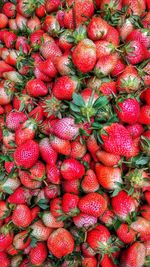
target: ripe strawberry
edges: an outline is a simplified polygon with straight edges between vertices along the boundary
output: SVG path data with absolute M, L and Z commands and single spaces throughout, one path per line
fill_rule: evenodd
M 44 189 L 44 193 L 46 198 L 48 199 L 52 199 L 58 196 L 59 194 L 60 196 L 60 189 L 58 185 L 52 184 L 47 185 Z
M 0 200 L 0 220 L 2 220 L 4 218 L 8 217 L 10 215 L 10 211 L 8 206 L 6 202 L 2 200 Z
M 96 156 L 98 160 L 99 161 L 103 164 L 108 167 L 114 167 L 116 164 L 117 166 L 120 160 L 121 159 L 119 155 L 117 155 L 110 153 L 107 152 L 102 150 L 98 150 L 96 153 Z
M 18 147 L 17 148 L 14 153 L 14 159 L 17 166 L 21 166 L 25 168 L 31 168 L 36 162 L 39 156 L 39 148 L 38 144 L 34 141 L 32 140 L 28 140 L 27 142 L 23 144 Z
M 61 56 L 56 58 L 55 61 L 55 66 L 60 75 L 65 76 L 70 74 L 71 73 L 71 69 L 69 68 L 70 58 L 69 60 L 69 55 L 70 54 L 66 53 Z
M 83 158 L 86 152 L 86 146 L 79 141 L 77 140 L 75 140 L 71 142 L 71 152 L 70 157 L 72 157 L 78 159 Z
M 34 179 L 33 180 L 31 176 L 28 172 L 21 170 L 19 170 L 19 177 L 22 184 L 24 186 L 30 189 L 34 189 L 39 188 L 41 187 L 41 183 L 43 182 Z
M 112 76 L 115 77 L 121 74 L 125 68 L 126 66 L 120 58 L 118 58 L 117 62 L 112 72 L 111 73 Z
M 85 257 L 82 261 L 82 266 L 85 267 L 96 267 L 97 265 L 97 261 L 95 257 Z
M 15 131 L 21 126 L 19 125 L 25 122 L 27 118 L 25 113 L 23 112 L 16 111 L 12 110 L 14 111 L 9 112 L 6 117 L 6 125 L 8 129 Z
M 28 231 L 26 230 L 23 231 L 15 235 L 13 241 L 13 245 L 14 245 L 16 249 L 21 250 L 23 250 L 28 247 L 31 241 L 31 240 L 28 236 Z
M 7 129 L 3 129 L 3 143 L 5 146 L 6 147 L 10 149 L 10 148 L 14 148 L 15 146 L 15 134 L 10 131 Z
M 70 159 L 65 159 L 62 164 L 61 167 L 61 173 L 62 175 L 65 180 L 70 180 L 81 179 L 85 172 L 85 170 L 83 164 L 81 163 L 77 160 L 73 158 L 68 158 Z
M 138 121 L 139 123 L 143 124 L 147 125 L 145 124 L 150 124 L 150 106 L 148 105 L 143 105 L 140 109 L 140 113 Z
M 95 216 L 86 214 L 81 212 L 80 213 L 80 214 L 73 217 L 73 221 L 77 228 L 83 228 L 83 227 L 88 229 L 89 227 L 93 227 L 93 224 L 94 226 L 97 222 L 97 218 Z
M 112 54 L 100 57 L 95 66 L 94 71 L 95 75 L 99 78 L 104 77 L 110 74 L 113 70 L 117 62 L 118 58 L 118 57 L 117 53 L 112 53 Z
M 57 36 L 60 30 L 60 26 L 58 22 L 56 17 L 53 15 L 47 15 L 44 20 L 43 27 L 43 28 L 46 32 L 50 34 L 50 36 L 54 37 Z
M 148 204 L 150 204 L 150 192 L 149 191 L 145 191 L 144 194 L 144 196 Z
M 118 265 L 114 263 L 112 259 L 111 260 L 111 256 L 110 258 L 107 254 L 105 255 L 104 255 L 103 259 L 101 261 L 101 267 L 118 267 Z
M 134 243 L 122 252 L 121 259 L 121 266 L 124 267 L 130 266 L 135 267 L 140 267 L 144 266 L 145 256 L 145 248 L 143 244 L 139 242 L 136 242 Z
M 60 184 L 61 180 L 61 176 L 59 168 L 58 169 L 57 165 L 54 165 L 52 166 L 48 164 L 46 166 L 46 172 L 47 180 L 51 183 L 56 184 Z
M 53 148 L 50 143 L 49 139 L 46 137 L 42 139 L 41 138 L 39 145 L 40 154 L 42 158 L 47 164 L 54 165 L 56 163 L 57 157 L 57 153 Z
M 87 242 L 92 249 L 96 252 L 101 253 L 101 247 L 103 244 L 106 248 L 107 247 L 107 243 L 110 237 L 110 233 L 106 227 L 102 225 L 98 224 L 100 225 L 97 226 L 93 229 L 89 231 L 88 230 L 87 237 Z
M 62 53 L 60 49 L 57 44 L 56 44 L 52 38 L 50 38 L 52 39 L 48 41 L 45 41 L 41 44 L 40 48 L 40 52 L 45 59 L 46 59 L 50 58 L 54 63 L 55 58 L 62 55 Z
M 2 80 L 0 83 L 0 94 L 1 96 L 0 101 L 0 105 L 5 105 L 10 103 L 13 97 L 14 93 L 14 85 L 11 81 L 7 80 Z
M 79 193 L 79 189 L 80 183 L 79 179 L 74 179 L 72 180 L 64 180 L 62 184 L 63 188 L 63 191 L 67 193 L 71 193 L 76 194 L 78 195 Z
M 34 79 L 29 81 L 28 81 L 25 88 L 26 89 L 28 94 L 33 97 L 45 96 L 48 92 L 48 89 L 44 83 L 39 79 Z
M 75 0 L 74 3 L 73 9 L 74 13 L 75 21 L 75 26 L 77 27 L 82 24 L 89 19 L 94 15 L 94 4 L 92 0 L 85 0 L 83 1 L 79 0 Z
M 0 13 L 0 29 L 6 28 L 6 27 L 8 23 L 8 19 L 6 15 L 2 13 Z
M 145 47 L 142 43 L 137 40 L 132 40 L 134 41 L 130 41 L 125 47 L 125 54 L 126 58 L 129 62 L 129 63 L 134 65 L 139 63 L 143 61 L 144 60 L 146 60 L 149 56 L 148 50 Z
M 109 126 L 107 126 L 102 129 L 106 132 L 105 133 L 101 133 L 101 137 L 103 141 L 103 147 L 106 151 L 107 152 L 122 156 L 128 156 L 128 153 L 131 151 L 133 143 L 128 131 L 126 129 L 124 126 L 118 123 L 113 123 Z
M 62 209 L 65 214 L 71 216 L 75 216 L 79 211 L 77 207 L 79 201 L 79 197 L 76 195 L 74 195 L 69 193 L 65 193 L 62 198 Z
M 137 232 L 140 237 L 140 239 L 145 241 L 148 240 L 149 240 L 150 236 L 150 221 L 142 217 L 138 216 L 136 221 L 132 222 L 131 227 L 133 230 Z
M 46 226 L 45 225 L 41 220 L 38 220 L 34 222 L 30 227 L 32 231 L 31 234 L 31 240 L 33 236 L 33 238 L 35 238 L 39 241 L 47 241 L 50 234 L 51 234 L 52 230 L 52 229 Z
M 49 57 L 48 59 L 42 62 L 40 62 L 38 66 L 39 70 L 49 77 L 52 78 L 56 76 L 57 75 L 57 71 L 51 59 Z
M 52 214 L 55 218 L 60 217 L 63 213 L 61 205 L 62 207 L 62 199 L 58 197 L 59 198 L 55 198 L 51 200 L 50 206 L 50 210 Z
M 117 235 L 120 240 L 126 244 L 128 244 L 133 243 L 136 237 L 136 233 L 132 228 L 131 230 L 130 226 L 124 223 L 122 223 L 116 231 Z
M 12 220 L 15 225 L 19 227 L 28 227 L 31 223 L 32 219 L 31 214 L 31 212 L 27 205 L 21 204 L 19 204 L 13 212 L 12 216 Z
M 27 189 L 23 187 L 19 187 L 7 198 L 9 199 L 7 199 L 9 203 L 16 204 L 25 204 L 29 202 L 31 198 L 31 192 Z
M 119 33 L 117 29 L 109 25 L 106 37 L 106 40 L 115 46 L 118 46 L 120 41 L 120 37 Z
M 39 18 L 43 18 L 44 17 L 46 12 L 45 5 L 46 4 L 41 4 L 40 6 L 36 7 L 35 14 L 36 12 L 36 14 Z
M 10 18 L 14 17 L 16 12 L 14 11 L 16 11 L 16 7 L 13 3 L 9 2 L 8 2 L 3 5 L 3 9 L 2 9 L 5 15 L 9 18 Z
M 98 217 L 103 214 L 104 211 L 106 210 L 107 204 L 106 200 L 98 193 L 94 193 L 96 192 L 92 193 L 88 193 L 88 194 L 84 196 L 79 200 L 78 207 L 80 210 L 82 212 L 86 214 L 91 215 L 97 217 Z
M 101 39 L 105 39 L 106 36 L 108 32 L 109 28 L 109 26 L 105 20 L 104 20 L 100 17 L 93 17 L 90 21 L 90 22 L 87 28 L 88 35 L 90 39 L 95 41 Z
M 140 105 L 138 101 L 136 99 L 130 98 L 125 99 L 119 98 L 115 107 L 115 109 L 120 120 L 125 123 L 132 124 L 136 123 L 138 119 L 140 111 Z
M 32 248 L 29 254 L 29 256 L 31 264 L 36 265 L 34 266 L 39 266 L 43 264 L 43 263 L 46 259 L 48 254 L 46 244 L 43 242 L 37 242 L 36 246 Z
M 52 0 L 51 2 L 47 1 L 46 0 L 45 6 L 46 12 L 49 13 L 56 11 L 57 11 L 61 3 L 61 1 L 59 0 Z
M 95 41 L 96 49 L 96 53 L 97 59 L 98 59 L 103 56 L 110 55 L 113 51 L 114 53 L 115 47 L 115 46 L 109 42 L 105 40 L 97 40 L 99 41 Z
M 124 191 L 123 190 L 119 192 L 117 196 L 112 197 L 111 202 L 112 207 L 115 214 L 122 220 L 126 220 L 129 215 L 136 210 L 135 201 L 135 200 Z
M 77 91 L 79 84 L 77 78 L 75 77 L 62 76 L 61 78 L 60 76 L 54 85 L 53 90 L 52 89 L 53 94 L 57 99 L 62 100 L 71 100 L 74 92 Z
M 127 36 L 126 41 L 129 42 L 135 40 L 139 41 L 141 43 L 147 48 L 150 46 L 150 39 L 148 35 L 148 31 L 147 29 L 141 30 L 143 29 L 136 29 L 134 30 Z
M 94 135 L 92 135 L 94 134 L 90 135 L 86 142 L 87 146 L 88 149 L 90 153 L 95 161 L 97 160 L 96 153 L 99 149 L 99 146 L 96 139 Z
M 148 88 L 144 91 L 143 91 L 140 97 L 141 97 L 141 99 L 145 101 L 147 105 L 150 105 L 150 88 Z
M 79 42 L 73 51 L 72 55 L 72 59 L 74 64 L 80 72 L 86 73 L 90 71 L 94 68 L 96 61 L 96 47 L 94 43 L 89 39 L 85 39 Z
M 60 258 L 61 258 L 73 252 L 74 248 L 74 241 L 72 236 L 69 231 L 64 228 L 59 228 L 51 233 L 48 239 L 47 244 L 49 250 L 55 257 Z
M 7 225 L 3 225 L 1 228 L 0 235 L 0 252 L 2 251 L 6 251 L 7 247 L 12 243 L 14 237 L 13 233 L 9 231 L 9 228 L 7 228 Z
M 123 0 L 123 5 L 127 5 L 128 6 L 129 4 L 129 8 L 128 12 L 134 15 L 136 15 L 141 16 L 141 15 L 144 11 L 146 7 L 145 5 L 146 5 L 144 0 L 137 1 L 135 0 L 130 1 L 132 0 Z
M 4 43 L 7 48 L 13 48 L 16 41 L 17 37 L 15 33 L 10 31 L 6 31 L 8 32 L 5 32 L 4 37 Z
M 64 226 L 64 225 L 63 221 L 61 221 L 59 220 L 58 222 L 58 217 L 54 217 L 52 213 L 48 211 L 44 211 L 46 212 L 43 212 L 42 216 L 42 220 L 45 226 L 53 229 L 56 228 L 60 228 Z
M 91 193 L 97 191 L 99 189 L 99 185 L 97 177 L 92 169 L 88 169 L 90 170 L 87 170 L 83 179 L 81 183 L 82 190 L 86 193 Z
M 76 124 L 75 123 L 73 118 L 69 117 L 65 117 L 65 118 L 60 119 L 57 121 L 56 122 L 53 126 L 53 133 L 60 138 L 66 140 L 71 140 L 75 138 L 79 133 L 79 126 Z
M 26 141 L 34 139 L 37 129 L 37 124 L 35 120 L 31 118 L 30 118 L 20 125 L 20 127 L 16 130 L 15 135 L 15 142 L 17 146 L 19 146 L 25 143 Z
M 141 80 L 136 69 L 132 65 L 128 65 L 124 70 L 122 74 L 120 75 L 119 76 L 117 80 L 117 88 L 119 91 L 120 92 L 126 92 L 128 93 L 137 91 L 139 89 L 141 82 Z
M 100 216 L 99 220 L 105 224 L 107 226 L 112 226 L 114 223 L 115 218 L 115 214 L 111 211 L 113 210 L 106 209 L 104 213 Z
M 143 74 L 144 85 L 146 86 L 150 86 L 150 61 L 143 69 L 144 73 Z
M 99 182 L 102 187 L 108 190 L 114 190 L 119 187 L 117 183 L 122 184 L 122 181 L 121 172 L 120 168 L 116 167 L 110 167 L 104 166 L 98 163 L 97 163 L 95 168 L 96 170 L 96 172 L 97 178 Z
M 146 204 L 144 206 L 143 204 L 140 208 L 141 213 L 142 217 L 143 217 L 148 220 L 150 220 L 150 206 Z
M 63 27 L 67 29 L 71 30 L 75 29 L 75 24 L 74 19 L 73 8 L 69 8 L 64 11 L 63 20 Z
M 131 136 L 133 139 L 136 138 L 140 137 L 144 130 L 143 126 L 141 124 L 137 123 L 136 123 L 132 125 L 128 125 L 126 128 L 129 132 Z
M 4 267 L 9 267 L 10 265 L 10 259 L 9 259 L 7 254 L 4 252 L 0 252 L 0 265 Z

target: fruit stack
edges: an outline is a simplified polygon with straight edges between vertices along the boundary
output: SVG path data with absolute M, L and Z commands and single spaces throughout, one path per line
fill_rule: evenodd
M 51 0 L 0 0 L 0 164 L 0 266 L 7 267 L 136 267 L 150 266 L 150 177 L 149 173 L 150 163 L 150 0 Z

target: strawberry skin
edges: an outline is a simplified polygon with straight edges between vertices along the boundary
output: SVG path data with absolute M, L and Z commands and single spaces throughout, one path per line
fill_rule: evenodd
M 42 265 L 45 260 L 46 260 L 48 253 L 46 245 L 44 242 L 38 242 L 34 248 L 32 248 L 29 254 L 30 259 L 31 263 L 32 264 L 36 266 L 38 266 Z
M 122 101 L 117 102 L 116 109 L 117 114 L 120 120 L 125 123 L 132 124 L 136 123 L 138 119 L 140 112 L 140 107 L 139 103 L 136 99 L 130 98 L 129 98 Z
M 29 168 L 33 166 L 36 162 L 39 156 L 39 148 L 38 144 L 34 141 L 32 140 L 28 140 L 27 142 L 21 145 L 15 150 L 14 157 L 15 162 L 17 166 L 21 166 L 25 168 Z
M 30 224 L 32 220 L 31 212 L 27 205 L 21 204 L 19 204 L 14 211 L 12 216 L 12 220 L 15 225 L 19 227 L 28 227 Z
M 60 138 L 66 140 L 71 140 L 75 138 L 79 133 L 79 126 L 75 124 L 74 119 L 69 117 L 65 117 L 65 118 L 60 119 L 57 121 L 56 122 L 53 126 L 53 133 Z
M 61 173 L 64 179 L 66 180 L 70 180 L 79 179 L 84 175 L 85 171 L 83 164 L 82 164 L 77 160 L 73 158 L 69 158 L 69 159 L 64 160 L 61 166 Z
M 80 212 L 80 214 L 78 215 L 73 217 L 73 221 L 77 228 L 81 228 L 83 227 L 88 229 L 90 227 L 96 224 L 97 222 L 97 218 L 94 216 L 90 215 Z
M 53 148 L 50 143 L 49 139 L 46 137 L 40 140 L 42 141 L 40 141 L 39 146 L 40 154 L 42 158 L 47 164 L 54 165 L 56 163 L 57 157 L 57 153 Z
M 33 97 L 45 96 L 48 92 L 48 89 L 44 83 L 39 79 L 34 79 L 29 81 L 28 81 L 25 88 L 26 89 L 28 94 Z
M 94 193 L 96 192 L 92 193 L 88 193 L 88 194 L 84 196 L 79 200 L 78 207 L 80 210 L 82 212 L 86 214 L 91 215 L 97 217 L 101 216 L 104 212 L 106 210 L 107 204 L 106 200 L 98 193 Z
M 140 267 L 144 266 L 145 256 L 145 247 L 142 243 L 138 242 L 136 242 L 122 252 L 121 261 L 121 267 Z

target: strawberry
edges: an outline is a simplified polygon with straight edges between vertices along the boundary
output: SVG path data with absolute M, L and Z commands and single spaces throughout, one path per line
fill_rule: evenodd
M 150 62 L 143 68 L 144 74 L 143 72 L 144 77 L 143 78 L 145 87 L 146 86 L 150 86 Z
M 78 0 L 73 1 L 75 2 L 73 8 L 75 20 L 75 23 L 76 27 L 77 27 L 82 24 L 93 16 L 94 12 L 94 4 L 92 0 L 82 0 L 84 1 Z
M 64 11 L 63 20 L 63 24 L 64 28 L 71 30 L 75 29 L 74 16 L 73 12 L 73 8 L 69 8 Z
M 45 5 L 43 4 L 39 5 L 41 6 L 36 7 L 36 8 L 35 12 L 38 17 L 40 18 L 44 17 L 46 12 L 45 7 Z
M 119 98 L 115 107 L 115 109 L 120 120 L 125 123 L 132 124 L 136 123 L 138 119 L 140 111 L 140 107 L 139 103 L 136 99 L 130 98 L 125 99 Z
M 14 47 L 14 43 L 16 42 L 17 37 L 15 33 L 10 31 L 6 31 L 8 32 L 5 32 L 4 37 L 4 42 L 6 47 L 9 48 L 13 48 Z
M 25 204 L 29 202 L 31 197 L 30 191 L 27 189 L 23 187 L 19 187 L 8 197 L 8 201 L 9 203 L 18 204 Z
M 106 200 L 98 193 L 92 192 L 94 193 L 88 193 L 88 194 L 84 196 L 79 200 L 78 207 L 80 210 L 82 212 L 86 214 L 91 215 L 97 217 L 98 217 L 106 210 L 107 204 Z
M 97 191 L 99 189 L 99 185 L 97 177 L 92 169 L 88 169 L 90 170 L 87 170 L 81 183 L 82 190 L 86 193 L 91 193 Z
M 48 239 L 47 244 L 49 250 L 55 257 L 60 258 L 61 258 L 73 252 L 74 248 L 74 241 L 72 236 L 69 231 L 64 228 L 59 228 L 51 233 Z
M 107 226 L 112 226 L 110 225 L 114 224 L 114 220 L 116 219 L 114 214 L 111 210 L 107 209 L 106 209 L 104 213 L 100 216 L 99 220 L 105 224 Z
M 126 43 L 125 50 L 126 61 L 127 60 L 128 60 L 130 64 L 137 64 L 143 61 L 144 60 L 146 60 L 149 56 L 148 50 L 145 47 L 141 42 L 137 40 L 132 40 L 134 41 L 130 41 L 127 45 Z
M 57 11 L 61 3 L 61 1 L 59 0 L 52 0 L 51 2 L 47 1 L 46 0 L 45 8 L 47 13 L 51 13 L 52 12 Z
M 96 267 L 97 265 L 97 261 L 95 257 L 85 257 L 82 261 L 82 266 L 85 267 Z
M 53 133 L 60 138 L 66 140 L 71 140 L 75 138 L 79 133 L 79 126 L 76 124 L 75 123 L 73 118 L 69 117 L 64 117 L 66 118 L 59 119 L 53 126 Z
M 56 76 L 57 75 L 57 71 L 51 59 L 49 57 L 48 59 L 42 62 L 40 62 L 38 66 L 39 70 L 49 77 L 52 78 Z M 44 93 L 44 90 L 43 91 Z
M 96 61 L 96 47 L 94 43 L 89 39 L 85 39 L 79 42 L 73 51 L 72 56 L 72 60 L 74 64 L 78 70 L 84 73 L 86 73 L 90 71 L 94 68 Z
M 25 168 L 31 168 L 36 162 L 39 156 L 39 148 L 38 144 L 34 141 L 32 140 L 28 140 L 27 142 L 23 144 L 18 147 L 17 148 L 14 153 L 14 159 L 17 166 L 21 166 Z
M 47 164 L 54 165 L 56 163 L 57 157 L 57 153 L 53 148 L 50 143 L 49 139 L 46 137 L 44 138 L 40 141 L 39 146 L 40 154 L 42 158 Z
M 71 73 L 71 69 L 69 67 L 70 60 L 69 58 L 69 54 L 66 53 L 61 56 L 56 58 L 55 61 L 55 66 L 60 75 L 65 76 Z
M 115 77 L 121 74 L 125 68 L 126 66 L 120 58 L 118 58 L 117 62 L 112 72 L 111 73 L 112 76 Z
M 10 244 L 11 246 L 14 237 L 13 233 L 9 231 L 9 228 L 7 228 L 7 225 L 3 225 L 1 228 L 0 235 L 0 252 L 3 251 L 5 251 Z
M 43 28 L 46 32 L 50 34 L 50 36 L 54 36 L 53 37 L 57 36 L 58 32 L 59 34 L 60 26 L 57 20 L 57 18 L 53 15 L 47 15 L 44 20 L 43 27 Z
M 118 46 L 120 41 L 120 38 L 118 30 L 113 27 L 109 25 L 106 37 L 106 40 L 115 46 Z
M 139 242 L 136 242 L 134 243 L 122 252 L 121 259 L 121 266 L 124 267 L 130 266 L 135 267 L 140 267 L 144 266 L 145 256 L 145 248 L 143 244 Z
M 95 137 L 92 133 L 87 140 L 86 142 L 88 150 L 92 156 L 94 160 L 97 160 L 96 153 L 99 149 L 99 146 Z
M 27 118 L 25 113 L 23 112 L 16 111 L 12 111 L 8 113 L 6 117 L 6 125 L 8 129 L 15 131 L 21 126 L 19 125 L 25 122 Z
M 138 216 L 136 221 L 132 222 L 131 227 L 133 230 L 137 232 L 140 237 L 140 239 L 145 241 L 148 240 L 149 240 L 150 236 L 150 221 L 142 217 Z
M 80 183 L 79 179 L 75 179 L 71 180 L 64 180 L 62 185 L 63 187 L 64 192 L 69 193 L 77 194 L 78 196 L 79 192 L 79 189 Z
M 110 233 L 106 227 L 102 225 L 98 224 L 100 225 L 97 226 L 93 229 L 89 231 L 88 230 L 87 237 L 87 242 L 92 249 L 96 252 L 101 253 L 101 246 L 104 245 L 104 247 L 107 247 L 107 243 L 110 237 Z
M 98 59 L 103 56 L 109 55 L 115 50 L 115 46 L 109 42 L 105 40 L 97 40 L 99 41 L 95 41 L 96 49 L 96 53 L 97 59 Z
M 135 1 L 137 0 L 131 0 L 133 1 L 129 0 L 123 0 L 123 5 L 128 5 L 129 7 L 129 13 L 131 13 L 131 14 L 140 16 L 143 12 L 144 11 L 146 6 L 145 5 L 145 1 L 143 0 Z
M 8 23 L 8 19 L 6 15 L 2 13 L 0 13 L 0 29 L 2 29 L 6 27 Z
M 56 218 L 61 216 L 63 212 L 62 211 L 62 207 L 61 209 L 62 202 L 61 198 L 55 198 L 51 200 L 50 206 L 50 210 L 53 216 Z
M 13 83 L 8 80 L 2 80 L 0 83 L 0 105 L 5 105 L 10 103 L 13 97 L 14 93 L 14 89 L 13 85 L 14 87 Z
M 0 220 L 2 220 L 4 218 L 8 217 L 10 213 L 9 207 L 8 206 L 5 201 L 1 200 L 0 201 Z
M 143 29 L 136 29 L 134 30 L 127 36 L 126 41 L 129 42 L 135 40 L 137 40 L 141 43 L 147 48 L 150 46 L 150 39 L 148 35 L 148 31 L 147 29 L 141 30 Z
M 139 123 L 143 124 L 147 125 L 145 124 L 150 124 L 150 106 L 148 105 L 143 105 L 140 109 L 140 113 L 138 121 Z
M 86 153 L 86 146 L 79 141 L 75 140 L 71 142 L 71 152 L 70 156 L 77 159 L 82 158 L 83 158 Z
M 122 220 L 126 220 L 129 215 L 136 210 L 135 201 L 135 200 L 124 191 L 123 190 L 119 192 L 117 196 L 112 197 L 111 202 L 112 207 L 115 214 Z
M 63 221 L 57 220 L 58 218 L 53 216 L 53 214 L 51 212 L 47 211 L 45 211 L 42 215 L 42 220 L 45 226 L 53 229 L 56 228 L 56 229 L 59 228 L 63 227 L 64 225 Z
M 140 137 L 144 130 L 143 126 L 141 124 L 137 123 L 131 125 L 128 125 L 126 128 L 129 132 L 131 136 L 133 139 L 139 137 Z
M 135 241 L 136 236 L 136 232 L 132 229 L 131 230 L 130 226 L 124 223 L 122 223 L 116 231 L 116 233 L 119 239 L 126 244 L 129 244 Z
M 138 90 L 140 86 L 141 80 L 136 69 L 132 65 L 128 65 L 124 70 L 122 74 L 120 75 L 119 76 L 117 80 L 117 88 L 119 91 L 120 92 L 128 92 L 126 93 L 134 92 Z
M 117 183 L 122 184 L 122 181 L 121 172 L 120 168 L 116 167 L 110 167 L 104 166 L 98 163 L 97 163 L 95 168 L 96 170 L 96 172 L 97 178 L 99 182 L 102 187 L 108 190 L 114 190 L 119 187 Z
M 61 180 L 61 176 L 59 168 L 55 165 L 52 165 L 52 166 L 48 164 L 46 166 L 46 170 L 47 180 L 52 183 L 55 184 L 60 184 Z
M 44 31 L 40 29 L 37 30 L 30 34 L 30 38 L 31 46 L 35 51 L 37 51 L 42 43 L 42 40 L 41 39 L 44 33 Z M 41 61 L 42 63 L 42 60 Z
M 72 31 L 70 30 L 64 30 L 66 31 L 62 32 L 59 38 L 58 42 L 59 46 L 61 49 L 62 50 L 65 52 L 69 52 L 69 51 L 73 46 L 73 44 L 72 43 L 68 41 L 69 37 L 72 35 Z M 65 11 L 64 20 L 66 17 L 66 13 Z
M 62 54 L 62 53 L 60 49 L 57 44 L 56 44 L 52 38 L 50 38 L 52 39 L 48 41 L 44 41 L 40 47 L 40 52 L 45 59 L 46 59 L 50 58 L 54 63 L 54 61 L 57 56 L 61 56 Z
M 33 223 L 30 227 L 32 231 L 31 234 L 31 239 L 34 238 L 35 238 L 39 241 L 47 241 L 47 240 L 49 236 L 52 231 L 52 229 L 48 227 L 44 224 L 43 223 L 41 220 L 37 220 L 37 221 Z
M 108 257 L 107 253 L 106 255 L 104 255 L 103 259 L 101 261 L 101 267 L 117 267 L 119 266 L 115 264 L 111 258 L 112 257 Z
M 10 148 L 14 148 L 15 146 L 15 137 L 14 133 L 11 132 L 7 129 L 3 129 L 3 145 L 4 143 L 5 147 Z
M 4 267 L 9 267 L 10 265 L 10 259 L 9 259 L 7 254 L 4 252 L 0 252 L 0 264 Z
M 143 92 L 141 93 L 144 94 L 143 99 L 146 103 L 148 105 L 150 105 L 150 88 L 148 88 Z
M 80 213 L 80 214 L 73 217 L 73 221 L 77 228 L 83 228 L 83 227 L 88 229 L 90 227 L 96 224 L 97 222 L 97 218 L 95 216 L 86 214 L 81 212 Z
M 119 155 L 117 155 L 110 153 L 107 152 L 102 150 L 99 150 L 96 152 L 96 156 L 99 161 L 103 164 L 108 167 L 114 167 L 116 164 L 117 166 L 120 160 L 121 159 Z
M 62 164 L 61 167 L 61 173 L 62 175 L 65 180 L 69 180 L 82 179 L 80 178 L 84 175 L 85 171 L 83 164 L 81 163 L 77 160 L 73 158 L 68 158 L 70 159 L 65 159 Z
M 77 208 L 78 203 L 79 201 L 79 197 L 76 195 L 71 194 L 69 193 L 65 193 L 62 198 L 62 209 L 65 214 L 70 216 L 74 216 L 79 212 Z
M 33 97 L 45 96 L 48 92 L 48 89 L 43 82 L 39 79 L 34 79 L 29 81 L 28 81 L 25 88 L 26 89 L 28 94 Z
M 90 21 L 90 22 L 87 28 L 88 35 L 90 39 L 95 41 L 101 39 L 105 39 L 106 36 L 108 32 L 109 28 L 109 26 L 105 20 L 104 20 L 100 17 L 93 17 Z
M 95 75 L 99 78 L 109 75 L 113 70 L 117 62 L 118 58 L 118 57 L 117 53 L 113 53 L 110 55 L 108 55 L 100 57 L 97 62 L 95 66 L 94 71 Z
M 27 205 L 22 204 L 18 204 L 12 215 L 12 220 L 15 225 L 19 227 L 23 227 L 23 228 L 28 226 L 30 225 L 32 220 L 31 213 L 31 212 Z
M 54 85 L 52 92 L 55 97 L 60 100 L 71 100 L 74 92 L 77 91 L 79 84 L 77 78 L 75 77 L 62 76 L 61 78 L 60 76 Z
M 4 4 L 3 7 L 3 11 L 5 15 L 9 18 L 10 18 L 14 17 L 16 12 L 15 12 L 16 10 L 16 6 L 12 3 L 10 2 L 8 2 Z
M 14 245 L 16 249 L 21 250 L 23 250 L 28 247 L 31 241 L 29 237 L 28 239 L 28 231 L 26 230 L 24 231 L 23 231 L 15 235 L 13 241 L 13 245 Z
M 60 194 L 60 189 L 58 185 L 52 184 L 47 185 L 44 189 L 44 193 L 46 198 L 48 199 L 52 199 L 56 197 Z
M 145 191 L 144 194 L 144 196 L 148 204 L 150 204 L 150 192 L 149 191 Z
M 31 264 L 36 265 L 34 266 L 39 266 L 43 264 L 43 263 L 46 259 L 48 254 L 46 244 L 43 242 L 37 242 L 36 246 L 32 248 L 29 254 L 29 256 Z
M 20 170 L 19 173 L 19 177 L 21 181 L 22 185 L 23 185 L 29 189 L 33 189 L 40 188 L 41 186 L 41 181 L 36 180 L 32 179 L 31 175 L 27 172 L 22 170 Z
M 106 151 L 107 152 L 122 156 L 127 156 L 131 149 L 133 144 L 130 136 L 129 133 L 124 126 L 118 123 L 113 123 L 109 126 L 107 126 L 102 129 L 106 132 L 105 133 L 101 133 L 101 137 L 103 141 L 103 147 Z
M 15 142 L 17 146 L 19 146 L 24 143 L 28 140 L 30 140 L 34 139 L 36 132 L 37 128 L 37 124 L 35 120 L 33 119 L 29 119 L 27 120 L 23 123 L 20 126 L 16 131 L 15 134 Z
M 143 204 L 140 208 L 141 213 L 142 217 L 143 217 L 148 220 L 150 220 L 150 206 L 146 204 L 144 206 Z

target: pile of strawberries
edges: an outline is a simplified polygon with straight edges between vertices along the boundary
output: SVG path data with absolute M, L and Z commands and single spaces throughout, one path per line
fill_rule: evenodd
M 9 0 L 0 0 L 0 164 L 0 267 L 7 267 L 125 267 L 135 267 L 150 266 L 150 99 L 150 0 L 144 0 Z

